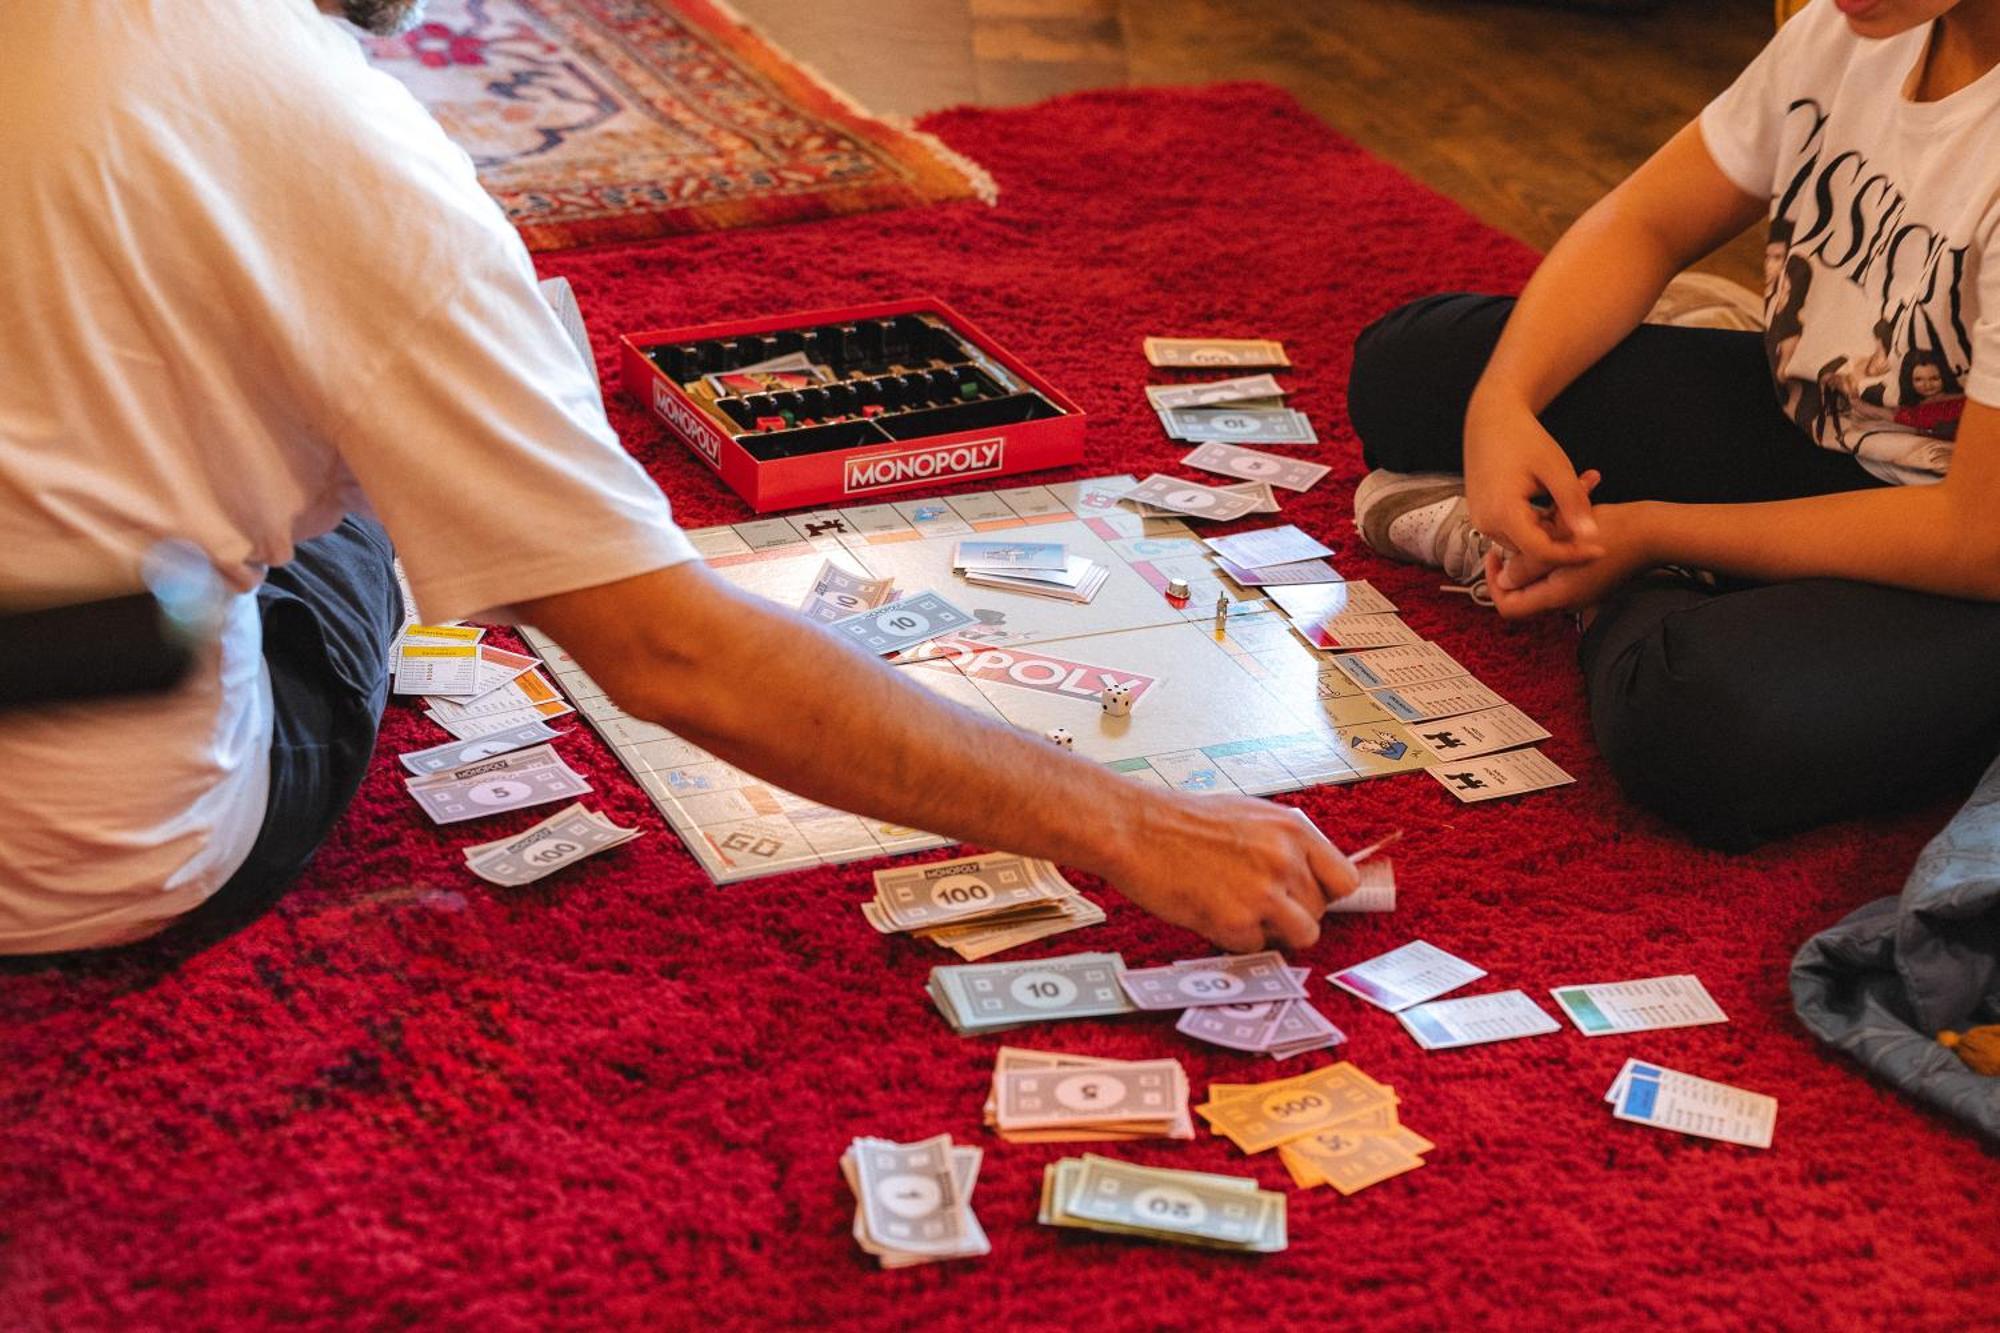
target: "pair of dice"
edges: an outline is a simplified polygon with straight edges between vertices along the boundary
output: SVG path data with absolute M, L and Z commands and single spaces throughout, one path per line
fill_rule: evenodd
M 1100 694 L 1101 709 L 1105 715 L 1116 717 L 1129 716 L 1131 709 L 1132 690 L 1128 685 L 1114 684 L 1105 688 Z M 1056 727 L 1046 733 L 1047 739 L 1060 748 L 1069 749 L 1074 748 L 1074 736 L 1067 728 Z

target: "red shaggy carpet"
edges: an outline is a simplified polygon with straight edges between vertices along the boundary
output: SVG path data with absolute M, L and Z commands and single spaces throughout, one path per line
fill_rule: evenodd
M 411 709 L 397 707 L 362 801 L 277 915 L 177 968 L 143 953 L 88 967 L 0 976 L 0 1327 L 65 1329 L 266 1325 L 530 1328 L 554 1326 L 1469 1327 L 1611 1324 L 1960 1328 L 1993 1320 L 2000 1205 L 1993 1154 L 1819 1050 L 1790 1016 L 1785 965 L 1801 938 L 1898 883 L 1945 808 L 1829 830 L 1739 859 L 1698 852 L 1622 801 L 1589 747 L 1568 627 L 1554 620 L 1511 627 L 1350 546 L 1344 564 L 1390 591 L 1408 618 L 1557 733 L 1546 749 L 1581 779 L 1561 792 L 1468 809 L 1414 776 L 1306 794 L 1304 808 L 1350 843 L 1402 826 L 1400 911 L 1339 922 L 1305 960 L 1317 973 L 1421 936 L 1489 968 L 1496 987 L 1695 972 L 1732 1022 L 1629 1040 L 1562 1035 L 1453 1053 L 1421 1053 L 1390 1018 L 1313 981 L 1314 998 L 1352 1037 L 1340 1053 L 1399 1090 L 1406 1122 L 1439 1144 L 1425 1168 L 1354 1196 L 1292 1192 L 1290 1251 L 1258 1260 L 1043 1229 L 1033 1222 L 1041 1165 L 1069 1148 L 994 1144 L 978 1115 L 996 1040 L 955 1038 L 924 1001 L 922 978 L 945 955 L 864 925 L 865 867 L 712 889 L 595 739 L 579 730 L 561 748 L 599 784 L 598 805 L 653 832 L 635 846 L 518 893 L 481 885 L 401 791 L 392 753 L 438 739 Z M 997 172 L 1003 201 L 558 256 L 546 266 L 575 280 L 608 373 L 615 329 L 922 293 L 938 294 L 993 329 L 1094 413 L 1088 468 L 1146 470 L 1177 458 L 1141 398 L 1143 333 L 1281 336 L 1295 357 L 1295 401 L 1320 423 L 1336 475 L 1285 515 L 1340 535 L 1359 461 L 1341 409 L 1349 345 L 1365 320 L 1431 288 L 1512 288 L 1534 257 L 1336 137 L 1271 89 L 1086 95 L 1027 110 L 948 112 L 929 127 Z M 994 1242 L 985 1260 L 882 1274 L 854 1248 L 836 1157 L 855 1134 L 912 1139 L 944 1130 L 988 1148 L 975 1206 Z M 1600 1097 L 1627 1053 L 1776 1094 L 1782 1105 L 1774 1148 L 1744 1151 L 1614 1122 Z M 1157 1017 L 1031 1029 L 1029 1044 L 1125 1057 L 1178 1056 L 1198 1086 L 1297 1071 L 1191 1043 Z M 694 523 L 744 516 L 735 500 L 621 402 L 618 425 Z M 1136 966 L 1191 954 L 1199 943 L 1108 898 L 1109 924 L 1040 949 L 1115 948 Z M 1138 1160 L 1285 1180 L 1272 1155 L 1247 1161 L 1208 1135 L 1116 1150 Z

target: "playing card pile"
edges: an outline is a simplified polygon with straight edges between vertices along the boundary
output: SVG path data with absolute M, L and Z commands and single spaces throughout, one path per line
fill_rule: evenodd
M 1778 1105 L 1775 1098 L 1627 1058 L 1606 1096 L 1616 1118 L 1715 1140 L 1759 1148 L 1771 1147 Z
M 1079 953 L 1032 961 L 941 966 L 931 970 L 927 990 L 935 1006 L 958 1034 L 991 1032 L 1042 1021 L 1119 1015 L 1135 1011 L 1119 982 L 1125 966 L 1117 953 Z
M 893 598 L 894 584 L 891 578 L 871 579 L 836 566 L 831 560 L 824 560 L 799 608 L 807 619 L 824 624 L 831 624 L 863 611 L 881 607 Z
M 468 867 L 477 876 L 497 885 L 515 887 L 531 883 L 585 858 L 641 837 L 641 830 L 618 827 L 602 815 L 575 803 L 517 835 L 462 849 Z
M 1325 910 L 1327 914 L 1394 912 L 1396 905 L 1396 883 L 1392 862 L 1383 856 L 1365 860 L 1358 855 L 1354 858 L 1358 885 L 1351 893 L 1330 903 Z
M 427 717 L 461 740 L 482 738 L 539 721 L 543 722 L 574 712 L 530 658 L 527 666 L 495 687 L 472 696 L 457 698 L 431 694 L 425 697 Z M 504 651 L 482 645 L 481 653 L 495 653 Z M 510 653 L 509 658 L 521 657 Z
M 1286 1249 L 1286 1198 L 1280 1193 L 1260 1189 L 1254 1179 L 1138 1165 L 1089 1154 L 1051 1162 L 1045 1167 L 1039 1221 L 1045 1225 L 1127 1235 L 1241 1252 L 1272 1253 Z
M 579 796 L 592 791 L 588 783 L 567 765 L 551 746 L 545 744 L 433 774 L 405 779 L 407 789 L 435 824 L 449 824 Z
M 1259 1084 L 1210 1084 L 1209 1101 L 1195 1108 L 1219 1136 L 1228 1138 L 1248 1155 L 1276 1148 L 1295 1182 L 1304 1188 L 1328 1183 L 1345 1195 L 1424 1165 L 1422 1154 L 1435 1146 L 1398 1123 L 1398 1099 L 1392 1089 L 1372 1079 L 1350 1063 L 1342 1062 L 1287 1079 Z
M 1233 1050 L 1266 1054 L 1278 1060 L 1341 1043 L 1346 1037 L 1305 1000 L 1305 982 L 1310 969 L 1289 967 L 1275 951 L 1256 954 L 1184 960 L 1160 967 L 1125 972 L 1122 982 L 1128 995 L 1140 1010 L 1184 1009 L 1177 1026 L 1178 1032 Z
M 393 693 L 411 694 L 471 695 L 479 669 L 478 645 L 485 632 L 482 628 L 459 625 L 434 625 L 406 624 L 389 651 Z
M 979 1147 L 955 1145 L 948 1133 L 918 1143 L 902 1144 L 868 1137 L 854 1139 L 840 1160 L 841 1171 L 857 1202 L 852 1234 L 863 1252 L 876 1256 L 883 1268 L 898 1268 L 956 1258 L 983 1256 L 990 1251 L 989 1241 L 969 1205 L 983 1156 Z
M 1191 1140 L 1195 1135 L 1188 1107 L 1189 1084 L 1182 1068 L 1176 1060 L 1124 1061 L 1002 1046 L 997 1054 L 992 1085 L 984 1110 L 985 1123 L 1008 1142 L 1067 1142 L 1112 1141 L 1159 1137 Z
M 1050 862 L 1004 853 L 984 854 L 874 872 L 875 899 L 862 907 L 870 926 L 882 933 L 908 933 L 954 951 L 969 962 L 1027 943 L 1104 921 L 1103 909 L 1079 894 Z
M 1064 545 L 1057 543 L 989 541 L 960 541 L 954 555 L 953 566 L 968 583 L 1081 604 L 1090 603 L 1109 577 L 1109 568 L 1083 556 L 1070 555 Z

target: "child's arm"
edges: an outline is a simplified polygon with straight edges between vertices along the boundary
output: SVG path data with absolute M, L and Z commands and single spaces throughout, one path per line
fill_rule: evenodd
M 1960 424 L 1951 467 L 1944 481 L 1774 502 L 1724 505 L 1693 505 L 1647 502 L 1597 507 L 1605 555 L 1588 563 L 1555 569 L 1517 589 L 1506 585 L 1523 579 L 1523 571 L 1488 567 L 1497 607 L 1509 617 L 1593 604 L 1635 572 L 1659 564 L 1684 564 L 1764 581 L 1820 577 L 1853 579 L 1977 601 L 2000 601 L 2000 409 L 1968 400 Z
M 1548 254 L 1524 290 L 1469 405 L 1465 434 L 1467 491 L 1472 519 L 1483 532 L 1544 565 L 1577 563 L 1601 554 L 1590 503 L 1567 457 L 1536 419 L 1540 410 L 1638 325 L 1673 275 L 1765 214 L 1769 200 L 1744 194 L 1718 168 L 1695 124 L 1690 124 L 1578 220 Z M 1555 503 L 1553 522 L 1531 503 L 1543 495 Z

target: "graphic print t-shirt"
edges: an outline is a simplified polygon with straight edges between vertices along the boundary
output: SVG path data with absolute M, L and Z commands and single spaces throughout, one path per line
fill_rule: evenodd
M 1965 400 L 2000 406 L 2000 151 L 2000 68 L 1942 100 L 1916 103 L 1908 97 L 1932 37 L 1929 24 L 1883 41 L 1858 38 L 1829 0 L 1818 0 L 1787 24 L 1742 75 L 1700 115 L 1701 132 L 1712 157 L 1738 188 L 1773 200 L 1765 259 L 1767 346 L 1778 393 L 1787 415 L 1824 447 L 1849 453 L 1874 475 L 1893 482 L 1933 481 L 1945 473 Z

